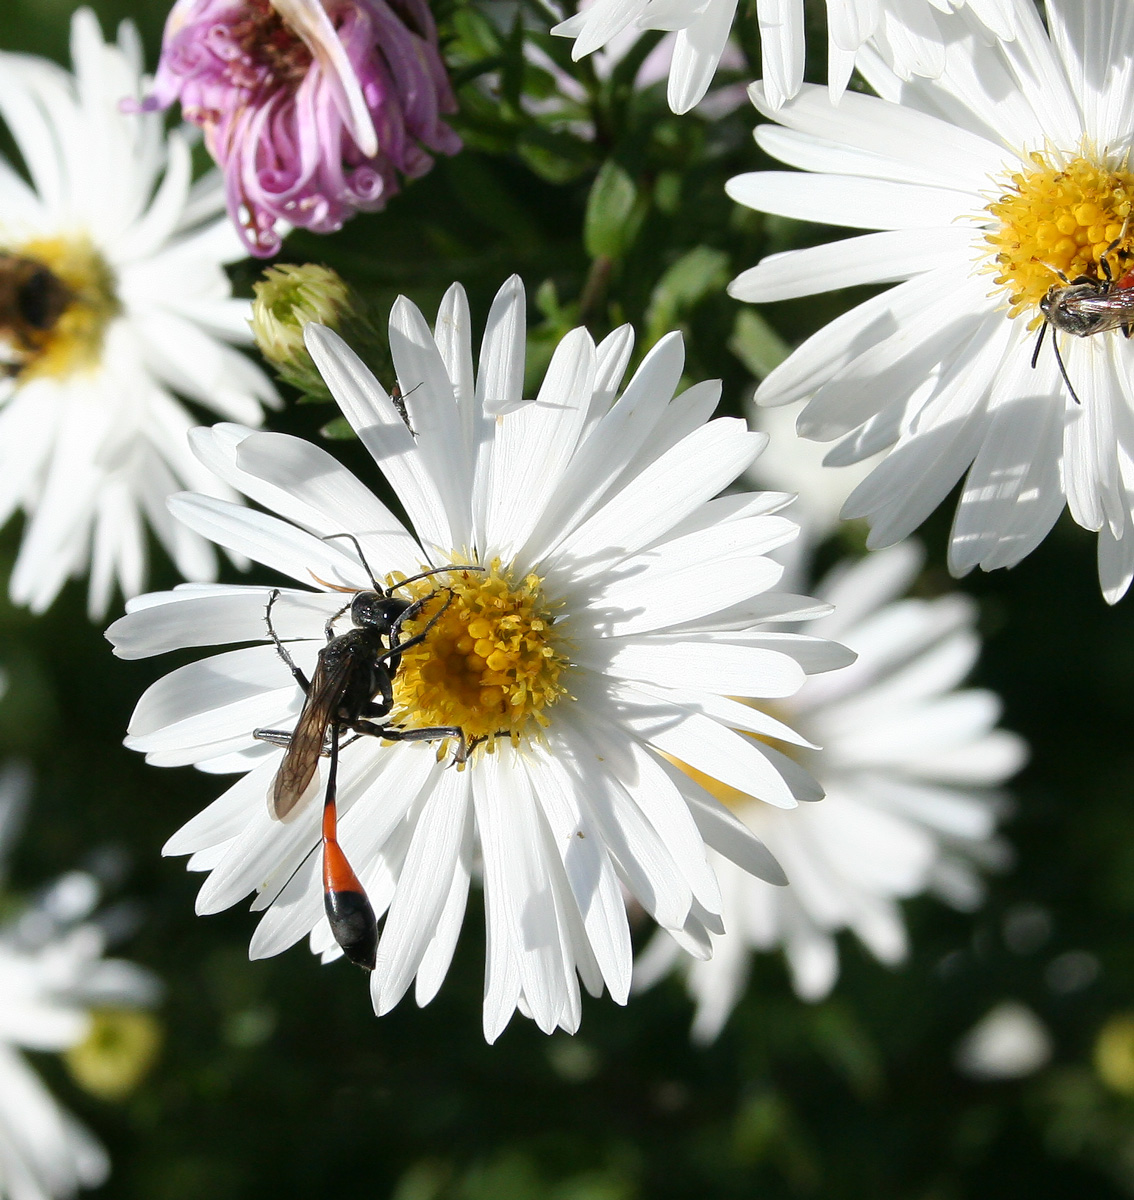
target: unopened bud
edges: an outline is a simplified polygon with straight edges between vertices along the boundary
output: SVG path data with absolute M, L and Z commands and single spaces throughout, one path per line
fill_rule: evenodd
M 253 285 L 254 295 L 251 324 L 258 348 L 284 381 L 313 396 L 329 399 L 329 394 L 305 346 L 303 332 L 306 325 L 315 322 L 337 330 L 354 313 L 349 288 L 337 273 L 326 267 L 314 264 L 273 266 L 264 271 L 263 278 Z

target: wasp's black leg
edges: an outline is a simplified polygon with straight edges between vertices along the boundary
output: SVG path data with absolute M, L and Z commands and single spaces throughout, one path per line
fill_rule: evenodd
M 454 593 L 447 589 L 448 594 L 440 609 L 434 614 L 421 632 L 404 642 L 398 642 L 398 635 L 403 622 L 417 615 L 430 597 L 425 597 L 413 604 L 392 622 L 389 635 L 391 643 L 390 649 L 384 652 L 380 658 L 393 661 L 393 656 L 399 656 L 405 650 L 423 642 L 428 634 L 452 602 Z
M 476 572 L 484 573 L 486 568 L 478 565 L 464 564 L 454 564 L 430 569 L 409 577 L 391 586 L 387 591 L 392 592 L 419 580 L 443 573 Z
M 310 686 L 309 680 L 303 671 L 297 666 L 289 652 L 276 633 L 271 618 L 272 608 L 281 594 L 279 589 L 273 588 L 270 592 L 265 611 L 265 620 L 268 632 L 280 657 L 285 663 L 305 695 L 309 692 Z
M 388 716 L 394 706 L 394 698 L 391 678 L 385 671 L 375 672 L 375 676 L 372 681 L 376 686 L 371 694 L 381 694 L 381 701 L 373 699 L 357 708 L 355 715 L 359 718 L 377 718 Z
M 252 731 L 252 736 L 256 739 L 274 745 L 286 747 L 290 746 L 294 734 L 290 731 L 261 728 Z
M 1048 328 L 1049 322 L 1045 319 L 1041 325 L 1034 349 L 1031 361 L 1031 368 L 1035 369 L 1042 346 L 1045 334 Z
M 324 628 L 325 638 L 328 643 L 334 639 L 335 635 L 333 627 L 335 622 L 352 606 L 348 603 L 334 613 L 327 621 Z
M 1081 402 L 1067 373 L 1062 356 L 1059 350 L 1057 338 L 1053 330 L 1052 339 L 1052 343 L 1056 358 L 1061 374 L 1073 400 L 1076 404 L 1081 406 Z
M 463 728 L 453 726 L 439 726 L 414 729 L 405 729 L 389 726 L 381 726 L 365 720 L 360 720 L 352 723 L 350 727 L 358 734 L 364 734 L 394 741 L 429 741 L 455 737 L 458 741 L 458 751 L 454 758 L 454 763 L 463 763 L 468 759 L 469 747 Z

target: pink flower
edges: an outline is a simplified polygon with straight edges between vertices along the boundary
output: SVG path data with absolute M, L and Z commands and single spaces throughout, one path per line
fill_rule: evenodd
M 436 28 L 425 0 L 177 0 L 166 24 L 162 55 L 152 93 L 142 104 L 143 109 L 165 108 L 179 98 L 185 118 L 203 127 L 210 151 L 225 173 L 228 209 L 252 255 L 271 256 L 280 247 L 279 221 L 325 233 L 336 231 L 356 210 L 378 211 L 399 188 L 398 174 L 413 178 L 426 173 L 434 163 L 429 151 L 454 155 L 462 143 L 441 117 L 457 108 L 438 48 Z

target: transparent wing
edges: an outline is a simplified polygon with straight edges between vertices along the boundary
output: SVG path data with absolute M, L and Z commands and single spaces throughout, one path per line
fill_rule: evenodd
M 313 676 L 307 698 L 288 747 L 275 778 L 269 807 L 273 817 L 278 820 L 287 820 L 309 793 L 325 743 L 327 730 L 352 666 L 349 656 L 338 657 L 328 670 L 327 656 L 321 655 Z

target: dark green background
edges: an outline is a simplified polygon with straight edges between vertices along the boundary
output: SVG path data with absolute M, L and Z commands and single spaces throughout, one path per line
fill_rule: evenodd
M 111 1148 L 115 1171 L 103 1194 L 137 1200 L 223 1200 L 246 1196 L 488 1200 L 815 1196 L 828 1200 L 961 1200 L 1125 1195 L 1134 1190 L 1134 1103 L 1106 1090 L 1093 1071 L 1090 1054 L 1102 1023 L 1134 1006 L 1134 770 L 1129 733 L 1134 656 L 1134 599 L 1108 610 L 1096 590 L 1093 538 L 1065 522 L 1020 568 L 964 581 L 980 602 L 987 648 L 976 679 L 1005 697 L 1005 723 L 1030 741 L 1034 757 L 1013 788 L 1019 804 L 1007 831 L 1019 854 L 1015 869 L 992 882 L 988 905 L 972 918 L 923 900 L 907 906 L 914 954 L 903 970 L 886 971 L 844 938 L 842 978 L 832 999 L 810 1007 L 794 999 L 778 958 L 760 958 L 749 993 L 714 1048 L 690 1048 L 690 1004 L 673 980 L 624 1008 L 588 1000 L 580 1035 L 545 1037 L 519 1016 L 494 1048 L 479 1032 L 483 942 L 479 904 L 474 899 L 456 962 L 438 1000 L 422 1012 L 407 1001 L 383 1020 L 373 1018 L 363 980 L 345 963 L 321 969 L 302 946 L 266 963 L 245 958 L 254 919 L 241 908 L 203 920 L 192 915 L 199 878 L 157 855 L 163 840 L 217 793 L 219 780 L 190 771 L 152 769 L 119 745 L 135 698 L 171 661 L 118 662 L 84 614 L 84 589 L 73 584 L 43 619 L 0 603 L 0 659 L 12 682 L 0 709 L 0 752 L 34 759 L 39 792 L 14 864 L 14 885 L 31 889 L 109 844 L 125 850 L 132 866 L 118 893 L 142 902 L 142 927 L 122 950 L 166 979 L 165 1047 L 148 1081 L 117 1106 L 84 1096 L 52 1057 L 37 1060 L 59 1094 Z M 711 125 L 667 113 L 657 90 L 634 100 L 620 81 L 600 87 L 583 65 L 599 135 L 593 145 L 522 114 L 518 94 L 547 92 L 547 79 L 521 66 L 518 29 L 505 11 L 496 35 L 468 6 L 441 13 L 451 60 L 460 68 L 467 152 L 414 185 L 383 214 L 361 217 L 332 239 L 294 236 L 284 257 L 336 265 L 383 310 L 400 290 L 429 310 L 454 277 L 468 286 L 478 324 L 502 278 L 517 270 L 542 305 L 530 313 L 536 359 L 581 315 L 597 335 L 624 318 L 655 335 L 676 324 L 689 334 L 689 377 L 724 377 L 726 406 L 737 411 L 751 374 L 729 348 L 739 311 L 719 285 L 764 253 L 833 234 L 739 210 L 722 196 L 723 180 L 762 162 L 750 139 L 751 109 Z M 972 1084 L 950 1065 L 955 1042 L 991 1005 L 1009 996 L 1027 1002 L 1051 1028 L 1057 1049 L 1051 1067 L 1021 1083 Z M 7 0 L 0 9 L 0 45 L 65 59 L 69 3 Z M 845 293 L 777 306 L 763 315 L 791 343 L 858 298 Z M 583 241 L 588 190 L 606 160 L 627 206 L 622 222 L 594 210 L 587 245 L 611 260 L 595 268 Z M 1102 971 L 1089 987 L 1060 995 L 1044 981 L 1051 959 L 1071 949 L 1095 954 Z M 108 31 L 123 16 L 138 20 L 154 65 L 165 5 L 104 0 L 94 5 Z M 1006 948 L 1004 925 L 1029 909 L 1039 905 L 1050 918 L 1051 937 L 1025 954 Z M 941 564 L 949 520 L 940 513 L 923 532 L 932 551 L 922 591 L 950 587 Z M 314 437 L 331 412 L 298 405 L 275 424 Z M 0 534 L 0 573 L 6 575 L 21 532 L 17 521 Z M 502 71 L 499 95 L 489 99 L 470 81 L 489 65 Z M 565 60 L 566 45 L 538 34 L 548 24 L 534 7 L 525 14 L 533 34 Z M 175 583 L 169 565 L 155 555 L 154 586 Z M 365 472 L 357 447 L 339 442 L 344 457 Z M 233 276 L 245 293 L 255 271 L 239 266 Z M 755 23 L 750 0 L 741 6 L 742 30 Z

